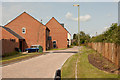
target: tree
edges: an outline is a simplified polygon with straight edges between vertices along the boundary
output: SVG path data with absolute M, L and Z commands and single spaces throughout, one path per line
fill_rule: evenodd
M 113 43 L 120 44 L 120 24 L 119 27 L 117 23 L 113 23 L 109 29 L 104 32 L 104 33 L 92 38 L 91 37 L 91 42 L 104 42 Z
M 73 39 L 76 39 L 77 37 L 77 35 L 75 34 L 73 34 Z
M 80 44 L 83 44 L 89 42 L 91 37 L 90 36 L 89 34 L 86 34 L 82 31 L 80 31 L 80 34 L 74 34 L 73 37 L 74 41 L 73 44 L 78 45 L 78 35 L 80 39 Z

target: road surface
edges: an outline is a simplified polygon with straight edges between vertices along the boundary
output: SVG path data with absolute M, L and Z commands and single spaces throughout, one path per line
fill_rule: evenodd
M 78 51 L 78 48 L 76 47 L 72 47 L 74 48 L 70 48 L 65 50 L 61 50 L 47 51 L 48 54 L 39 56 L 37 57 L 32 58 L 27 60 L 12 64 L 5 66 L 2 67 L 2 77 L 5 78 L 54 78 L 56 70 L 60 68 L 62 65 L 67 59 Z

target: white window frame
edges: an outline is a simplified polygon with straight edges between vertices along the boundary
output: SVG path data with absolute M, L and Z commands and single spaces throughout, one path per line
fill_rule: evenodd
M 24 26 L 22 29 L 22 33 L 25 34 L 26 34 L 26 28 Z M 24 29 L 24 33 L 23 31 Z

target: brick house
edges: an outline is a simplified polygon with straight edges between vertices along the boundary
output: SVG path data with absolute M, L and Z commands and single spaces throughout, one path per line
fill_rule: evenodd
M 70 43 L 70 36 L 71 36 L 69 32 L 64 28 L 64 24 L 60 24 L 54 17 L 45 25 L 44 25 L 33 17 L 27 13 L 25 12 L 24 12 L 18 16 L 10 22 L 4 26 L 0 26 L 0 30 L 2 30 L 2 38 L 0 35 L 0 41 L 1 39 L 0 43 L 2 40 L 2 52 L 3 54 L 13 52 L 15 51 L 15 48 L 19 48 L 21 51 L 25 51 L 25 48 L 30 48 L 31 45 L 41 45 L 43 47 L 43 51 L 53 48 L 67 48 Z
M 40 45 L 42 46 L 44 51 L 49 48 L 49 40 L 48 42 L 47 38 L 49 35 L 50 30 L 44 25 L 33 17 L 27 13 L 25 12 L 24 12 L 17 17 L 7 24 L 6 23 L 5 27 L 10 29 L 18 34 L 18 35 L 23 37 L 25 39 L 21 41 L 20 39 L 19 42 L 19 48 L 23 51 L 26 49 L 24 48 L 28 48 L 32 45 Z M 7 35 L 5 36 L 9 38 L 9 36 Z
M 25 40 L 24 38 L 19 35 L 15 32 L 8 28 L 3 26 L 0 26 L 0 28 L 2 31 L 1 30 L 2 34 L 2 37 L 0 39 L 2 42 L 2 55 L 10 53 L 15 51 L 15 48 L 19 48 L 19 41 L 23 42 Z M 23 44 L 25 43 L 21 43 Z
M 50 31 L 51 40 L 50 44 L 50 48 L 67 48 L 69 44 L 68 41 L 68 35 L 71 36 L 67 33 L 70 33 L 64 28 L 64 24 L 60 24 L 53 16 L 48 22 L 46 25 L 49 29 Z

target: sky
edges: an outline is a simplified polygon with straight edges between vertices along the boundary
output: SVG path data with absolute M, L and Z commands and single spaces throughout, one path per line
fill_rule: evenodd
M 88 34 L 92 36 L 95 36 L 97 31 L 98 34 L 100 34 L 106 30 L 112 23 L 117 23 L 118 21 L 118 5 L 117 1 L 119 0 L 108 0 L 112 2 L 108 2 L 100 2 L 93 2 L 96 0 L 91 0 L 91 2 L 86 2 L 89 0 L 85 0 L 85 2 L 70 1 L 68 2 L 65 0 L 63 0 L 67 2 L 42 2 L 28 2 L 31 0 L 24 2 L 18 2 L 14 0 L 6 0 L 2 2 L 2 21 L 1 25 L 3 25 L 3 26 L 15 18 L 20 14 L 25 11 L 26 12 L 31 15 L 39 21 L 42 19 L 42 23 L 45 24 L 53 17 L 55 17 L 60 23 L 64 23 L 65 24 L 65 28 L 73 35 L 73 34 L 78 32 L 78 7 L 74 7 L 73 4 L 79 4 L 80 6 L 80 30 L 83 31 Z
M 118 4 L 118 24 L 120 24 L 120 13 L 119 15 L 120 11 L 120 1 Z
M 5 2 L 116 2 L 120 1 L 120 0 L 0 0 L 0 1 Z

